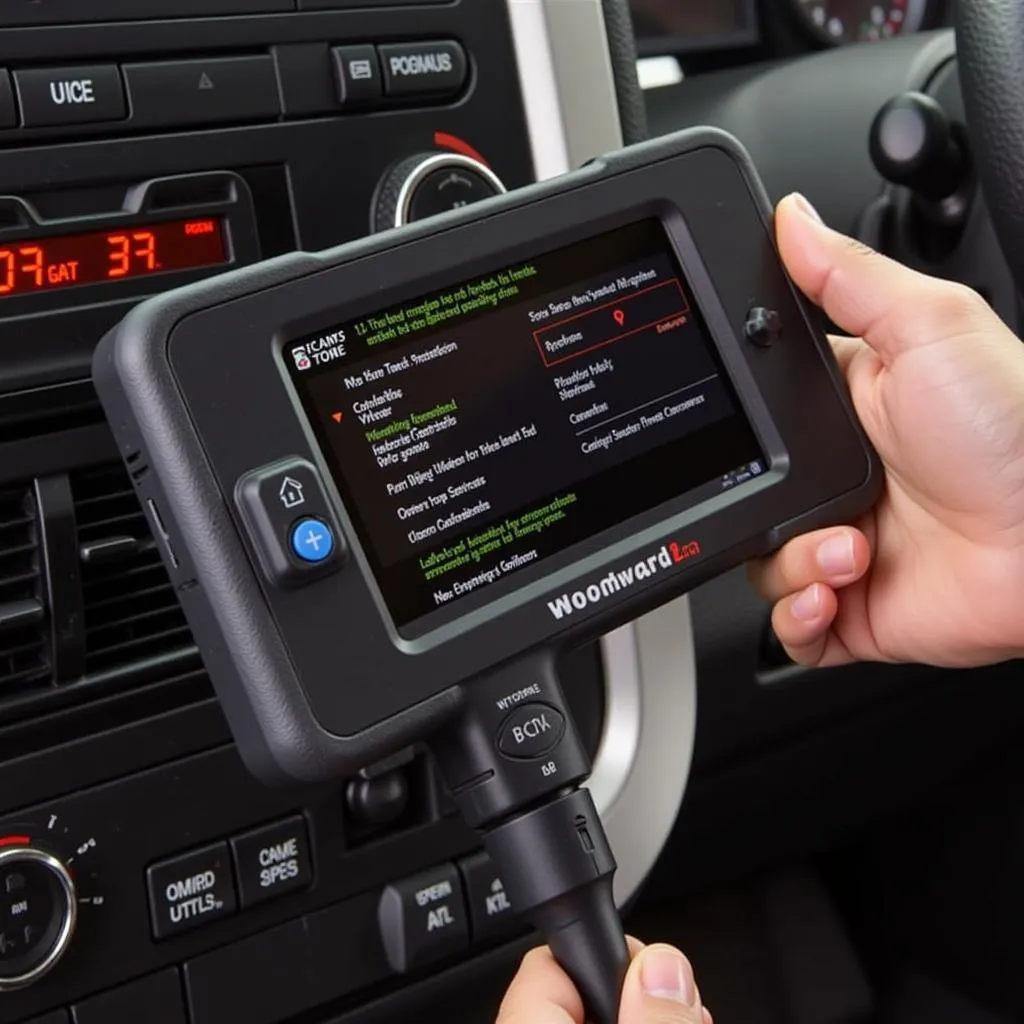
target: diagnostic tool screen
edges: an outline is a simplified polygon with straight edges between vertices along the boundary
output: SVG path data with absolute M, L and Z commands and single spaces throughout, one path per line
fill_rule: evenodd
M 653 218 L 513 265 L 288 344 L 284 356 L 397 627 L 480 592 L 614 525 L 685 494 L 694 504 L 763 472 L 762 454 L 721 365 L 660 222 Z

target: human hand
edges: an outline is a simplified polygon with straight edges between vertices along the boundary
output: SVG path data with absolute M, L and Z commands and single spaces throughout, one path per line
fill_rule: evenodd
M 684 956 L 672 947 L 661 945 L 646 947 L 631 938 L 630 951 L 633 958 L 624 985 L 619 1024 L 712 1024 L 711 1014 L 702 1006 L 691 966 Z M 572 983 L 546 948 L 532 950 L 525 958 L 508 991 L 499 1013 L 497 1024 L 584 1024 L 583 1004 Z
M 1024 653 L 1024 346 L 974 291 L 918 274 L 825 227 L 803 197 L 791 196 L 777 210 L 777 237 L 782 256 L 795 283 L 844 330 L 857 337 L 832 339 L 858 414 L 885 465 L 886 492 L 874 511 L 853 527 L 826 530 L 795 539 L 774 556 L 750 567 L 752 583 L 774 606 L 772 622 L 778 636 L 795 662 L 810 666 L 828 666 L 859 660 L 925 663 L 949 667 L 989 665 Z

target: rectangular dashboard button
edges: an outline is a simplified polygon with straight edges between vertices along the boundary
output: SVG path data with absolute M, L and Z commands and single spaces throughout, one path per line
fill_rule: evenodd
M 463 87 L 468 76 L 468 63 L 464 49 L 458 42 L 450 40 L 386 44 L 378 46 L 386 95 L 411 97 L 448 95 L 456 93 Z
M 308 886 L 313 880 L 312 860 L 305 821 L 300 814 L 291 818 L 252 831 L 231 840 L 241 905 L 245 908 Z
M 150 866 L 146 874 L 153 934 L 156 939 L 166 938 L 234 914 L 237 908 L 231 860 L 227 844 L 222 842 L 178 856 Z
M 125 98 L 120 74 L 116 65 L 94 65 L 62 68 L 15 70 L 14 80 L 21 108 L 23 127 L 32 128 L 122 120 L 126 115 Z
M 270 55 L 127 64 L 123 67 L 131 108 L 131 127 L 168 127 L 277 119 L 282 112 L 274 61 Z

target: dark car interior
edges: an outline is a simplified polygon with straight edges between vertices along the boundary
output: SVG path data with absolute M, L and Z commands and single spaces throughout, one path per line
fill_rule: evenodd
M 1006 0 L 569 0 L 5 0 L 0 5 L 0 1024 L 362 1024 L 439 1019 L 488 1023 L 532 935 L 509 908 L 477 837 L 463 824 L 428 752 L 416 746 L 330 786 L 267 789 L 243 767 L 159 554 L 161 524 L 140 505 L 89 381 L 96 341 L 144 296 L 296 250 L 316 251 L 563 173 L 642 138 L 707 124 L 732 132 L 747 147 L 773 199 L 800 190 L 831 225 L 922 270 L 975 287 L 1016 331 L 1023 169 L 1023 16 Z M 616 897 L 630 934 L 678 945 L 692 957 L 705 1003 L 721 1024 L 987 1024 L 1024 1019 L 1024 812 L 1024 706 L 1017 663 L 969 671 L 864 664 L 825 672 L 796 669 L 771 632 L 768 610 L 738 570 L 564 658 L 560 674 L 595 768 L 590 784 L 617 858 Z M 459 928 L 411 938 L 408 971 L 395 972 L 384 955 L 377 914 L 383 891 L 401 900 L 422 887 L 442 886 L 464 911 Z M 909 146 L 885 129 L 893 110 L 917 124 Z

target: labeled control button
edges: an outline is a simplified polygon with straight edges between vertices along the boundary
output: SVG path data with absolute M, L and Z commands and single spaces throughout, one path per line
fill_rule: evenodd
M 281 113 L 281 104 L 274 59 L 269 54 L 237 57 L 129 64 L 123 68 L 132 108 L 132 125 L 150 127 L 178 126 L 277 119 Z
M 564 715 L 552 706 L 534 703 L 521 706 L 510 714 L 501 725 L 498 742 L 499 750 L 508 757 L 520 759 L 533 759 L 546 755 L 560 742 L 565 732 L 566 724 Z
M 21 109 L 23 127 L 30 128 L 110 121 L 124 119 L 127 111 L 120 73 L 115 65 L 97 65 L 68 68 L 16 70 L 13 74 Z
M 760 347 L 770 347 L 782 334 L 782 323 L 781 318 L 777 311 L 761 306 L 751 308 L 747 315 L 745 326 L 745 334 L 748 341 Z
M 219 843 L 152 865 L 146 873 L 153 935 L 158 939 L 170 937 L 234 914 L 237 908 L 230 857 L 227 843 Z
M 343 561 L 344 543 L 332 514 L 318 473 L 310 463 L 300 459 L 289 459 L 254 471 L 241 478 L 236 488 L 236 501 L 256 548 L 265 572 L 272 580 L 285 586 L 305 583 L 337 570 Z
M 469 930 L 460 875 L 454 865 L 446 864 L 387 887 L 381 896 L 378 913 L 382 939 L 390 965 L 396 972 L 406 973 L 465 949 L 469 941 Z
M 450 40 L 427 42 L 379 45 L 378 50 L 382 67 L 385 95 L 392 96 L 446 95 L 457 93 L 464 85 L 468 76 L 468 63 L 464 49 L 458 42 Z
M 371 45 L 352 45 L 332 48 L 332 52 L 338 100 L 342 107 L 350 107 L 371 103 L 382 96 L 383 88 L 378 56 L 375 47 Z
M 301 520 L 293 526 L 291 534 L 291 546 L 294 553 L 304 562 L 319 563 L 329 558 L 334 549 L 334 539 L 330 528 L 318 520 L 308 518 Z
M 512 936 L 522 931 L 525 927 L 511 905 L 502 882 L 498 876 L 491 860 L 485 852 L 462 859 L 458 865 L 464 884 L 473 938 L 474 942 L 485 943 Z
M 298 815 L 286 820 L 254 830 L 231 841 L 235 864 L 241 907 L 246 908 L 287 893 L 307 887 L 313 880 L 312 862 L 306 825 L 303 818 Z

